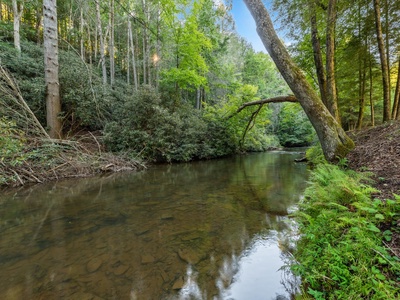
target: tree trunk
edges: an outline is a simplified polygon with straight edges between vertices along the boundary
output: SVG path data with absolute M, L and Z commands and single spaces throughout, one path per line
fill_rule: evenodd
M 396 86 L 394 98 L 392 114 L 392 119 L 396 119 L 399 120 L 400 118 L 400 102 L 399 104 L 400 98 L 400 57 L 399 55 L 398 62 L 398 70 Z
M 390 37 L 389 20 L 390 16 L 389 15 L 389 5 L 388 0 L 384 0 L 384 5 L 385 21 L 384 25 L 385 35 L 386 56 L 386 58 L 388 69 L 389 74 L 388 79 L 389 90 L 388 93 L 389 93 L 388 97 L 391 102 L 392 97 L 391 96 L 392 91 L 391 90 L 391 85 L 390 66 Z
M 51 138 L 61 138 L 62 123 L 58 117 L 61 110 L 61 102 L 59 92 L 59 78 L 58 73 L 59 69 L 58 56 L 58 36 L 56 0 L 43 0 L 44 29 L 43 27 L 44 35 L 44 57 L 45 75 L 46 97 L 46 109 L 47 125 L 49 128 L 49 134 Z
M 13 19 L 14 41 L 14 45 L 18 52 L 21 52 L 20 39 L 20 23 L 23 11 L 23 3 L 17 3 L 17 0 L 12 0 L 13 12 L 14 21 Z
M 327 93 L 327 107 L 331 114 L 337 121 L 340 125 L 340 117 L 337 102 L 337 94 L 335 72 L 335 38 L 336 16 L 336 0 L 329 0 L 328 9 L 328 15 L 327 17 L 328 21 L 326 33 L 326 71 Z
M 362 127 L 364 115 L 365 107 L 365 95 L 366 77 L 365 58 L 363 58 L 359 57 L 359 109 L 357 123 L 356 127 L 357 129 L 361 129 Z
M 96 8 L 97 25 L 99 38 L 100 46 L 100 53 L 102 69 L 103 80 L 103 84 L 106 85 L 107 83 L 107 74 L 105 56 L 105 48 L 103 35 L 102 30 L 101 18 L 100 11 L 100 5 L 99 0 L 95 0 Z
M 344 157 L 354 146 L 353 141 L 348 137 L 339 123 L 335 120 L 311 86 L 308 82 L 303 73 L 293 61 L 288 52 L 277 35 L 273 27 L 269 14 L 261 0 L 246 0 L 244 1 L 252 14 L 257 26 L 257 31 L 267 50 L 277 66 L 281 74 L 289 86 L 300 103 L 311 122 L 319 138 L 324 155 L 327 160 L 332 162 Z
M 112 87 L 115 83 L 115 62 L 114 43 L 115 43 L 114 30 L 114 0 L 110 0 L 109 24 L 110 32 L 109 50 L 110 62 L 110 83 Z
M 36 20 L 35 27 L 36 41 L 38 45 L 41 44 L 41 32 L 43 15 L 43 8 L 42 10 L 39 4 L 37 4 L 36 11 Z
M 318 32 L 316 15 L 315 4 L 314 0 L 309 0 L 309 6 L 311 13 L 310 21 L 311 25 L 311 36 L 313 52 L 315 66 L 316 68 L 316 72 L 321 98 L 326 107 L 328 107 L 327 98 L 327 86 L 324 68 L 319 36 Z
M 372 63 L 372 58 L 370 54 L 369 59 L 369 87 L 370 85 L 369 94 L 370 107 L 371 117 L 371 126 L 374 127 L 375 125 L 375 112 L 374 108 L 373 89 L 373 82 Z M 369 42 L 368 44 L 369 52 L 371 52 L 371 46 Z
M 80 10 L 80 23 L 79 27 L 80 35 L 80 52 L 81 58 L 84 62 L 85 60 L 85 56 L 84 39 L 84 23 L 83 12 L 83 8 L 81 5 Z
M 132 29 L 130 20 L 128 17 L 128 32 L 130 48 L 132 59 L 133 77 L 135 91 L 139 90 L 138 89 L 138 79 L 136 65 L 135 51 L 135 47 L 133 42 Z
M 158 91 L 159 85 L 159 81 L 160 65 L 159 61 L 161 58 L 161 37 L 160 39 L 161 33 L 161 27 L 160 29 L 161 23 L 161 14 L 160 1 L 158 1 L 157 16 L 157 39 L 156 50 L 155 69 L 156 67 L 155 73 L 156 71 L 155 78 L 155 86 Z
M 383 122 L 389 121 L 391 118 L 391 109 L 389 77 L 389 67 L 387 63 L 386 54 L 383 37 L 382 30 L 380 8 L 380 0 L 374 0 L 375 20 L 376 31 L 377 35 L 377 39 L 382 71 L 383 91 L 383 97 L 384 95 L 383 104 Z
M 147 29 L 147 25 L 146 21 L 145 22 L 144 26 L 142 26 L 142 50 L 143 62 L 142 60 L 143 66 L 143 72 L 142 70 L 143 78 L 143 84 L 146 84 L 147 78 L 147 70 L 146 61 L 147 47 L 146 43 Z M 144 17 L 144 20 L 146 20 L 146 17 L 145 0 L 142 0 L 142 9 Z

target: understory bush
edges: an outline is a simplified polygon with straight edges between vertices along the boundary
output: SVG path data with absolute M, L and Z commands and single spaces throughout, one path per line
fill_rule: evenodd
M 109 91 L 103 88 L 101 79 L 98 74 L 98 68 L 93 70 L 90 66 L 83 62 L 77 53 L 60 49 L 59 53 L 60 71 L 59 69 L 60 92 L 60 96 L 62 100 L 62 114 L 64 129 L 69 130 L 80 127 L 86 127 L 90 129 L 101 129 L 109 118 L 112 109 L 111 103 L 118 102 L 119 98 L 115 91 Z M 35 43 L 24 42 L 21 46 L 22 48 L 21 54 L 17 52 L 12 43 L 4 42 L 0 42 L 0 62 L 12 75 L 15 78 L 24 99 L 41 123 L 42 125 L 46 124 L 45 89 L 43 51 L 43 48 Z M 125 90 L 118 93 L 125 96 Z M 116 90 L 125 88 L 123 87 L 117 86 Z
M 226 129 L 217 122 L 207 122 L 202 118 L 201 113 L 188 107 L 183 103 L 172 111 L 162 105 L 160 95 L 151 86 L 143 86 L 123 104 L 114 111 L 115 118 L 104 127 L 104 140 L 108 148 L 112 151 L 124 151 L 129 152 L 133 155 L 140 156 L 151 161 L 187 161 L 197 158 L 209 158 L 231 154 L 235 150 L 233 145 L 229 140 Z
M 297 243 L 297 249 L 294 254 L 297 263 L 291 266 L 295 274 L 301 276 L 304 295 L 317 299 L 400 299 L 400 262 L 398 258 L 392 255 L 384 245 L 384 241 L 390 241 L 392 232 L 386 229 L 400 218 L 400 197 L 396 195 L 395 200 L 382 201 L 378 199 L 373 200 L 371 197 L 375 190 L 364 182 L 368 179 L 365 175 L 349 170 L 344 170 L 337 166 L 325 164 L 319 164 L 312 174 L 309 187 L 305 190 L 305 200 L 300 204 L 300 208 L 296 215 L 299 223 L 300 239 Z

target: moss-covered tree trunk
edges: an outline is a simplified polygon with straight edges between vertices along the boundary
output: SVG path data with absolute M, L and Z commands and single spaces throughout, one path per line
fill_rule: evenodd
M 339 158 L 343 158 L 354 146 L 353 141 L 349 138 L 340 125 L 331 114 L 306 79 L 303 73 L 293 61 L 285 47 L 277 35 L 273 27 L 269 14 L 261 0 L 244 0 L 253 17 L 257 25 L 257 31 L 271 57 L 274 61 L 283 77 L 300 103 L 315 129 L 319 139 L 325 156 L 328 161 L 335 161 Z

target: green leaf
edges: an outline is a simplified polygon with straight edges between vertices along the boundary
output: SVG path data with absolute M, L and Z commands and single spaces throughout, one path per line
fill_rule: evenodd
M 371 224 L 368 224 L 367 229 L 371 231 L 379 233 L 380 232 L 379 227 L 378 229 L 375 225 Z
M 379 220 L 384 220 L 385 218 L 382 214 L 378 213 L 376 215 L 375 213 L 375 218 Z
M 385 280 L 386 278 L 383 274 L 379 273 L 374 275 L 376 276 L 376 277 L 381 280 Z

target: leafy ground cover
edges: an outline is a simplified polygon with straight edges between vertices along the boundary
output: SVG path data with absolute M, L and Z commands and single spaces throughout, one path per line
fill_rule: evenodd
M 342 164 L 337 166 L 321 163 L 313 170 L 309 186 L 305 193 L 305 198 L 297 214 L 301 236 L 294 254 L 297 261 L 292 267 L 295 273 L 301 276 L 303 282 L 302 289 L 304 298 L 327 299 L 399 299 L 400 295 L 400 237 L 400 208 L 399 183 L 399 169 L 395 166 L 400 162 L 398 137 L 400 127 L 399 123 L 391 123 L 353 134 L 353 138 L 356 142 L 356 148 Z M 313 149 L 307 154 L 314 159 L 319 157 L 317 150 Z

